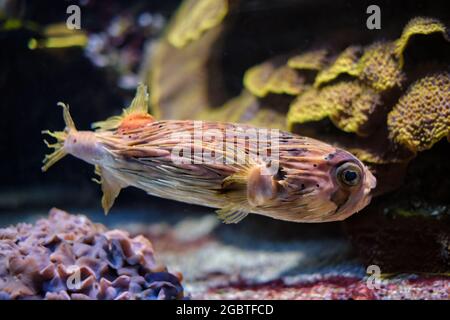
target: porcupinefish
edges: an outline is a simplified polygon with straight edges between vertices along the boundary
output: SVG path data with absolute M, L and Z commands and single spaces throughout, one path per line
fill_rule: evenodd
M 148 95 L 145 85 L 139 85 L 136 95 L 131 104 L 122 114 L 93 124 L 94 131 L 78 131 L 70 115 L 68 106 L 60 102 L 66 127 L 63 131 L 52 132 L 47 130 L 43 132 L 56 139 L 55 143 L 44 142 L 55 151 L 44 158 L 43 172 L 68 153 L 93 165 L 103 192 L 102 203 L 105 213 L 109 211 L 122 188 L 133 186 L 143 190 L 152 195 L 188 203 L 218 208 L 217 212 L 220 219 L 227 223 L 238 223 L 250 213 L 259 214 L 282 220 L 297 222 L 322 222 L 342 220 L 364 208 L 371 200 L 371 191 L 376 185 L 376 179 L 363 163 L 350 153 L 320 141 L 287 132 L 231 123 L 184 120 L 155 120 L 148 112 Z

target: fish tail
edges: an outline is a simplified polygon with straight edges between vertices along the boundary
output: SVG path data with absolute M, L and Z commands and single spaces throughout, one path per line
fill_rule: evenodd
M 44 139 L 46 146 L 55 150 L 51 153 L 46 155 L 43 161 L 43 165 L 41 169 L 44 172 L 48 170 L 51 166 L 64 157 L 67 153 L 64 149 L 64 143 L 70 131 L 76 131 L 76 128 L 69 111 L 69 106 L 59 101 L 57 105 L 63 107 L 63 116 L 65 124 L 65 129 L 62 131 L 54 131 L 46 130 L 42 131 L 42 134 L 48 135 L 57 141 L 54 143 L 50 143 Z

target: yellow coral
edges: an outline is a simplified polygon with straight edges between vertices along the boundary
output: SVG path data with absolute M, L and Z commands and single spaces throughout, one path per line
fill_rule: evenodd
M 355 72 L 359 79 L 366 82 L 374 88 L 380 91 L 388 90 L 396 86 L 400 86 L 404 78 L 404 76 L 394 52 L 395 45 L 390 42 L 379 42 L 373 44 L 365 49 L 364 53 L 358 62 L 356 67 L 357 71 Z
M 380 99 L 378 94 L 372 89 L 361 84 L 357 80 L 349 82 L 342 82 L 319 89 L 312 88 L 292 102 L 287 118 L 289 128 L 295 123 L 302 123 L 320 120 L 328 116 L 337 127 L 346 132 L 354 132 L 360 135 L 366 135 L 365 128 L 370 120 L 370 116 L 374 113 L 376 109 L 380 104 Z
M 350 75 L 357 76 L 357 69 L 356 69 L 360 54 L 362 48 L 358 46 L 350 46 L 343 51 L 335 60 L 332 64 L 321 71 L 316 77 L 314 85 L 316 87 L 318 87 L 337 78 L 340 75 L 345 73 Z
M 290 68 L 286 65 L 277 66 L 273 61 L 269 61 L 251 68 L 244 74 L 244 86 L 253 94 L 258 97 L 263 97 L 270 93 L 283 94 L 296 95 L 302 92 L 304 88 L 304 78 L 295 70 Z
M 342 52 L 331 65 L 319 72 L 315 80 L 315 86 L 318 87 L 335 79 L 340 75 L 344 73 L 360 79 L 379 91 L 383 91 L 391 88 L 396 85 L 400 85 L 404 78 L 394 53 L 394 43 L 383 43 L 379 42 L 365 48 L 361 58 L 360 54 L 362 50 L 360 47 L 352 46 Z
M 283 130 L 286 130 L 285 114 L 278 111 L 271 105 L 263 99 L 258 98 L 247 90 L 244 89 L 240 95 L 230 100 L 219 108 L 211 108 L 200 113 L 197 117 L 198 119 L 214 121 L 224 121 L 224 118 L 227 122 L 246 123 L 265 128 L 275 128 Z
M 187 0 L 182 5 L 178 11 L 174 20 L 174 22 L 171 26 L 168 33 L 168 41 L 174 46 L 178 48 L 182 48 L 194 40 L 196 40 L 206 31 L 220 24 L 228 12 L 228 0 Z
M 445 39 L 449 40 L 447 33 L 446 26 L 436 19 L 422 17 L 418 17 L 411 20 L 405 27 L 400 38 L 396 41 L 395 46 L 395 53 L 399 60 L 400 66 L 403 67 L 404 62 L 403 53 L 411 37 L 415 35 L 426 35 L 434 33 L 442 33 Z
M 450 134 L 450 74 L 446 72 L 424 77 L 411 85 L 406 94 L 402 96 L 391 112 L 388 115 L 388 125 L 390 138 L 401 144 L 406 146 L 411 150 L 415 152 L 430 149 L 437 142 Z
M 331 106 L 335 106 L 330 114 L 330 118 L 336 126 L 346 132 L 353 132 L 363 136 L 367 134 L 362 127 L 366 125 L 373 119 L 370 118 L 380 104 L 380 99 L 378 94 L 370 88 L 360 84 L 356 81 L 351 82 L 342 82 L 324 89 L 324 93 L 325 98 Z
M 287 64 L 290 68 L 304 70 L 321 70 L 325 66 L 327 55 L 327 51 L 323 49 L 314 50 L 303 53 L 299 55 L 294 56 L 289 59 Z
M 219 121 L 224 119 L 228 122 L 244 122 L 249 120 L 255 114 L 251 113 L 250 117 L 246 117 L 246 113 L 250 110 L 255 110 L 255 113 L 258 108 L 258 98 L 251 94 L 251 93 L 244 89 L 239 96 L 233 98 L 227 102 L 222 106 L 218 108 L 212 108 L 205 110 L 198 114 L 197 118 L 204 120 L 213 121 Z
M 298 95 L 306 89 L 306 75 L 301 71 L 313 71 L 317 72 L 323 68 L 326 62 L 327 54 L 327 50 L 321 49 L 306 52 L 289 58 L 286 63 L 284 57 L 278 57 L 251 68 L 244 74 L 244 85 L 250 92 L 258 97 L 265 97 L 268 93 Z
M 289 111 L 287 115 L 287 120 L 288 128 L 292 129 L 293 125 L 297 123 L 303 123 L 315 121 L 319 121 L 328 116 L 330 112 L 329 108 L 328 110 L 329 105 L 323 102 L 320 95 L 320 90 L 315 88 L 308 88 L 303 94 L 298 96 L 290 105 Z
M 285 130 L 285 122 L 286 120 L 285 115 L 278 112 L 272 108 L 266 108 L 263 104 L 248 123 L 258 127 L 278 129 Z

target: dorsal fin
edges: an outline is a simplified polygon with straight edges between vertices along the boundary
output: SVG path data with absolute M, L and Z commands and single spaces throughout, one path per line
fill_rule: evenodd
M 123 110 L 122 114 L 118 116 L 113 116 L 103 121 L 99 121 L 92 124 L 92 128 L 98 131 L 103 131 L 114 130 L 118 129 L 122 131 L 131 130 L 142 126 L 154 121 L 154 117 L 148 113 L 149 103 L 149 99 L 148 95 L 147 88 L 144 84 L 140 83 L 137 88 L 136 94 L 129 107 Z
M 141 83 L 137 86 L 137 90 L 135 96 L 132 101 L 129 107 L 123 111 L 128 115 L 140 113 L 138 114 L 148 114 L 149 97 L 147 89 L 147 86 Z

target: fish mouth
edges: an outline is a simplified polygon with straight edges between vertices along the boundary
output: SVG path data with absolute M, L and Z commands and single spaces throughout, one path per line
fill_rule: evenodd
M 374 189 L 376 188 L 377 184 L 377 180 L 373 174 L 372 174 L 370 170 L 366 169 L 366 173 L 365 171 L 367 183 L 366 183 L 369 192 Z
M 358 212 L 370 204 L 372 197 L 372 193 L 374 189 L 375 189 L 377 185 L 377 181 L 374 175 L 367 169 L 365 169 L 365 178 L 364 185 L 362 188 L 362 200 L 357 203 L 355 213 Z

